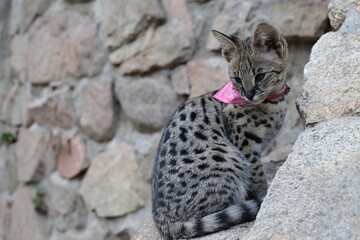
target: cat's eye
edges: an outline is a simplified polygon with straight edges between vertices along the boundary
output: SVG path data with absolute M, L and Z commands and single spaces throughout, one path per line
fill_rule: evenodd
M 233 77 L 233 78 L 235 81 L 236 82 L 240 84 L 241 84 L 241 79 L 238 77 Z
M 265 73 L 260 73 L 256 75 L 255 78 L 255 82 L 259 82 L 263 80 L 265 76 Z

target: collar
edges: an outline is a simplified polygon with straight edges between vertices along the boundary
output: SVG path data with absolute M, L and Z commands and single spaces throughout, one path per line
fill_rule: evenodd
M 214 95 L 212 96 L 216 99 L 224 103 L 233 104 L 248 104 L 251 102 L 248 102 L 241 97 L 240 93 L 236 90 L 231 81 L 230 81 Z M 269 94 L 265 99 L 270 100 L 278 98 L 285 95 L 290 91 L 290 87 L 286 83 L 279 93 Z

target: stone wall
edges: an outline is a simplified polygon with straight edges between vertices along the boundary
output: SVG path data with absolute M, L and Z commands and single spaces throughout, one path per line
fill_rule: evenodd
M 116 239 L 127 240 L 150 215 L 150 187 L 149 182 L 154 154 L 162 129 L 177 106 L 186 99 L 220 87 L 227 81 L 226 64 L 219 54 L 219 47 L 210 33 L 211 28 L 246 38 L 258 23 L 267 22 L 277 27 L 288 40 L 290 51 L 288 73 L 289 83 L 292 89 L 287 98 L 290 106 L 285 125 L 278 138 L 263 154 L 266 171 L 270 183 L 278 167 L 287 157 L 296 138 L 304 130 L 295 107 L 295 101 L 303 84 L 303 68 L 309 57 L 312 45 L 329 29 L 327 13 L 327 0 L 286 1 L 276 0 L 259 1 L 241 0 L 119 0 L 5 0 L 0 3 L 0 240 L 44 239 L 61 240 Z M 318 116 L 302 118 L 308 124 L 312 124 Z M 353 113 L 354 107 L 346 111 Z

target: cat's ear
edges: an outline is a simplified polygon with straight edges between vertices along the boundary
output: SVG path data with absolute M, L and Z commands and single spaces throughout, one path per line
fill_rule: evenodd
M 281 35 L 276 28 L 264 23 L 262 23 L 257 26 L 254 32 L 253 37 L 253 42 L 252 44 L 255 51 L 262 53 L 275 53 L 281 58 L 286 58 L 287 56 L 287 45 L 286 41 Z
M 223 56 L 228 62 L 236 56 L 237 52 L 237 46 L 239 39 L 234 36 L 228 36 L 218 31 L 214 30 L 212 30 L 212 34 L 216 37 L 219 42 L 222 49 L 222 54 Z

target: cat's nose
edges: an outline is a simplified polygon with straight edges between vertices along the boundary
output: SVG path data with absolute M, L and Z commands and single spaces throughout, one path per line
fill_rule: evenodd
M 255 95 L 256 91 L 255 93 L 255 89 L 252 89 L 248 91 L 244 91 L 246 92 L 244 93 L 246 97 L 250 100 L 252 100 Z

